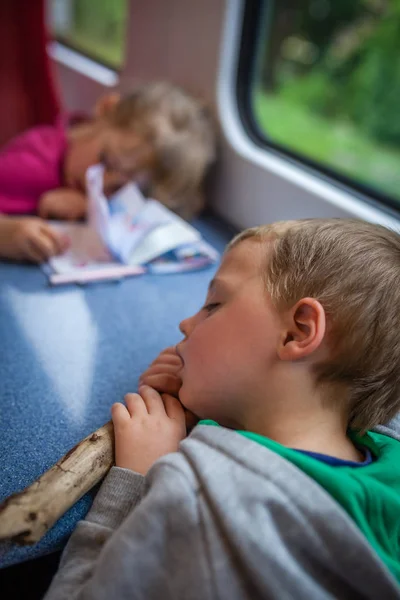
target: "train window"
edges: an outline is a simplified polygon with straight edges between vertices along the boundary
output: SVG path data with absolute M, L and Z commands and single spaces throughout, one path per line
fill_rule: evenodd
M 334 177 L 398 208 L 400 203 L 400 66 L 398 50 L 400 35 L 400 4 L 398 0 L 271 0 L 256 2 L 246 1 L 245 16 L 238 82 L 239 100 L 245 89 L 244 118 L 257 140 Z
M 125 53 L 126 31 L 128 16 L 128 0 L 85 0 L 48 0 L 48 15 L 50 28 L 56 40 L 93 59 L 117 70 L 122 67 Z

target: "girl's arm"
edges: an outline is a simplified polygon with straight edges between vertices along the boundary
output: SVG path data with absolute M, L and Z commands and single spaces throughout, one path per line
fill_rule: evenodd
M 37 126 L 23 133 L 8 144 L 0 153 L 0 213 L 13 214 L 31 214 L 36 213 L 38 203 L 42 194 L 48 190 L 59 188 L 61 181 L 61 163 L 66 144 L 65 132 L 57 126 Z
M 77 221 L 85 218 L 87 213 L 87 206 L 88 202 L 85 194 L 78 190 L 67 188 L 58 188 L 44 193 L 40 198 L 37 210 L 39 216 L 44 219 L 51 219 L 71 221 Z

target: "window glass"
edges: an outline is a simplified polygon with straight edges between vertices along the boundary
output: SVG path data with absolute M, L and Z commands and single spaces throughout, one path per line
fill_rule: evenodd
M 96 60 L 116 69 L 122 66 L 125 52 L 126 30 L 128 15 L 128 0 L 48 0 L 48 18 L 51 30 L 57 40 Z
M 276 0 L 264 3 L 259 32 L 251 101 L 253 115 L 258 129 L 265 139 L 331 170 L 400 202 L 400 0 Z

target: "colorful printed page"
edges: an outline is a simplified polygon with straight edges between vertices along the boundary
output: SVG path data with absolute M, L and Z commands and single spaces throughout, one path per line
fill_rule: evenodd
M 136 185 L 132 183 L 127 184 L 108 201 L 103 192 L 103 168 L 100 164 L 89 168 L 87 174 L 87 189 L 89 201 L 87 224 L 57 222 L 54 226 L 68 236 L 70 241 L 69 250 L 61 256 L 53 257 L 45 267 L 52 283 L 63 283 L 76 280 L 80 282 L 121 277 L 145 272 L 160 273 L 182 272 L 205 267 L 219 259 L 218 253 L 202 239 L 199 232 L 156 200 L 146 200 Z
M 68 237 L 69 241 L 69 248 L 63 255 L 52 257 L 44 268 L 49 277 L 50 283 L 54 285 L 70 283 L 82 283 L 102 280 L 119 279 L 123 277 L 141 274 L 145 272 L 144 268 L 136 266 L 125 265 L 115 260 L 103 243 L 97 232 L 86 224 L 78 223 L 52 222 L 52 226 Z
M 156 200 L 145 200 L 137 186 L 131 183 L 122 188 L 108 203 L 103 192 L 103 172 L 100 164 L 88 169 L 87 184 L 90 201 L 89 222 L 99 231 L 104 243 L 121 262 L 126 264 L 146 266 L 148 271 L 162 273 L 182 272 L 205 267 L 217 261 L 220 255 L 208 244 L 202 240 L 200 233 L 185 221 Z

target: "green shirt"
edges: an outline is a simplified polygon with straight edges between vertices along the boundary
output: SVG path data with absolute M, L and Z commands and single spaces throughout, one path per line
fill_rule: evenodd
M 330 465 L 295 450 L 286 447 L 266 437 L 247 431 L 236 432 L 266 447 L 291 462 L 322 486 L 344 509 L 363 533 L 372 547 L 394 576 L 400 583 L 400 442 L 382 434 L 369 432 L 363 436 L 352 434 L 352 438 L 360 445 L 369 448 L 375 459 L 371 464 L 358 468 L 347 466 Z M 219 426 L 216 422 L 204 419 L 201 424 Z

